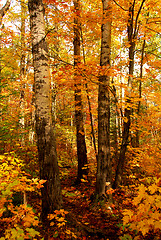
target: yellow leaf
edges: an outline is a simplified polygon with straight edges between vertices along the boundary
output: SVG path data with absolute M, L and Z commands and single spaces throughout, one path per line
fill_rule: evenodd
M 48 216 L 49 220 L 51 220 L 55 218 L 55 214 L 49 214 Z
M 61 217 L 57 220 L 60 222 L 64 222 L 66 220 L 62 217 Z
M 128 222 L 129 223 L 130 218 L 128 217 L 130 216 L 124 216 L 123 219 L 123 223 L 125 226 Z
M 66 233 L 70 235 L 71 233 L 71 231 L 70 230 L 66 230 Z
M 58 223 L 57 226 L 60 227 L 64 226 L 65 224 L 63 221 L 62 223 Z
M 144 226 L 144 227 L 140 229 L 143 235 L 146 235 L 149 231 L 149 227 L 145 225 Z
M 157 221 L 156 221 L 154 225 L 155 228 L 157 229 L 161 229 L 161 220 Z
M 148 189 L 152 195 L 153 194 L 157 191 L 158 188 L 156 184 L 155 183 L 153 184 L 152 185 L 148 187 Z
M 81 178 L 81 182 L 88 182 L 88 180 L 82 179 Z
M 54 226 L 55 224 L 56 223 L 52 222 L 51 221 L 50 226 Z

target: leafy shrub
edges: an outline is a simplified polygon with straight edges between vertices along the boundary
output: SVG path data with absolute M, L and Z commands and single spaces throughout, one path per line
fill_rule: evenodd
M 35 237 L 40 235 L 38 231 L 35 230 L 38 225 L 39 221 L 38 215 L 37 217 L 32 208 L 26 204 L 23 203 L 23 197 L 19 203 L 18 198 L 15 201 L 15 197 L 21 197 L 25 192 L 29 192 L 37 191 L 37 187 L 38 188 L 42 187 L 42 183 L 45 181 L 40 181 L 37 179 L 31 179 L 29 175 L 25 174 L 23 170 L 23 164 L 21 160 L 12 156 L 6 155 L 0 155 L 0 224 L 5 231 L 6 232 L 0 232 L 1 236 L 0 240 L 9 239 L 15 239 L 13 240 L 20 239 L 18 240 L 29 238 L 36 239 Z
M 134 198 L 132 202 L 133 206 L 133 210 L 124 209 L 123 213 L 123 225 L 130 224 L 130 229 L 140 231 L 143 235 L 144 237 L 150 230 L 154 231 L 154 233 L 161 229 L 161 187 L 160 189 L 161 182 L 161 178 L 154 177 L 152 178 L 145 179 L 144 183 L 141 183 L 138 188 L 137 196 L 135 197 Z

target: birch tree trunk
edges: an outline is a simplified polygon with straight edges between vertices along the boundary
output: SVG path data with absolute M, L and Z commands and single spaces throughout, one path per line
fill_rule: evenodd
M 32 42 L 32 46 L 34 69 L 34 77 L 35 105 L 36 111 L 35 109 L 36 129 L 37 139 L 38 155 L 40 167 L 40 179 L 46 180 L 44 186 L 41 190 L 42 198 L 42 222 L 45 223 L 48 214 L 53 212 L 56 209 L 60 209 L 62 204 L 62 200 L 58 165 L 56 151 L 55 137 L 52 124 L 51 107 L 51 94 L 49 73 L 48 56 L 48 51 L 47 44 L 45 38 L 45 33 L 44 10 L 42 0 L 29 0 L 28 4 L 30 16 L 30 23 Z
M 97 166 L 96 189 L 96 194 L 99 198 L 106 196 L 106 182 L 108 182 L 108 188 L 111 184 L 111 173 L 110 150 L 110 101 L 109 90 L 110 76 L 107 74 L 99 76 L 99 82 L 98 105 L 98 159 Z M 110 0 L 102 0 L 103 8 L 103 22 L 101 28 L 102 35 L 101 38 L 101 51 L 100 66 L 106 66 L 107 70 L 110 66 L 110 62 L 111 40 L 111 18 L 110 14 L 111 12 L 110 5 Z
M 80 29 L 80 1 L 78 0 L 74 0 L 74 9 L 75 13 L 74 22 L 74 55 L 75 81 L 75 111 L 76 129 L 77 147 L 78 167 L 78 171 L 76 183 L 80 183 L 81 182 L 81 178 L 83 178 L 83 175 L 87 175 L 87 169 L 84 169 L 84 167 L 87 163 L 87 152 L 85 139 L 85 135 L 83 119 L 83 114 L 82 110 L 83 108 L 82 104 L 81 89 L 82 88 L 81 81 L 81 77 L 78 72 L 78 68 L 80 61 Z

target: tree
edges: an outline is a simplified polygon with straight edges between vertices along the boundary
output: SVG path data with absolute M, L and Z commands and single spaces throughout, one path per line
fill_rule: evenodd
M 10 6 L 11 0 L 7 0 L 5 5 L 0 9 L 0 26 L 2 24 L 2 20 L 5 14 L 8 10 Z
M 116 188 L 121 184 L 122 180 L 123 171 L 125 162 L 125 156 L 127 149 L 129 138 L 130 128 L 131 124 L 132 104 L 132 86 L 133 82 L 134 66 L 134 61 L 135 49 L 138 32 L 138 19 L 145 0 L 142 0 L 142 1 L 138 10 L 135 21 L 134 18 L 135 4 L 135 0 L 133 2 L 133 4 L 131 1 L 129 8 L 129 15 L 127 29 L 128 36 L 129 50 L 128 48 L 129 54 L 129 64 L 128 68 L 129 72 L 128 79 L 128 86 L 126 100 L 126 105 L 124 113 L 123 131 L 122 135 L 122 139 L 119 157 L 118 162 L 115 179 L 114 186 L 114 188 Z
M 60 209 L 62 204 L 61 188 L 60 185 L 59 172 L 56 151 L 55 135 L 53 129 L 52 123 L 51 108 L 51 100 L 50 79 L 49 75 L 48 54 L 48 50 L 46 40 L 44 16 L 44 9 L 43 5 L 42 0 L 29 0 L 28 5 L 30 17 L 30 25 L 32 41 L 33 62 L 34 66 L 35 102 L 35 109 L 36 128 L 37 140 L 38 154 L 40 169 L 40 179 L 46 180 L 43 187 L 41 191 L 42 197 L 42 220 L 44 224 L 47 219 L 47 215 L 52 212 L 56 209 Z
M 12 1 L 8 0 L 7 0 L 5 5 L 0 9 L 0 27 L 2 24 L 2 20 L 5 14 L 8 10 L 10 6 L 10 2 Z M 2 71 L 1 67 L 2 69 L 1 64 L 1 32 L 0 35 L 0 93 L 1 91 L 1 69 Z
M 87 163 L 87 152 L 85 139 L 85 135 L 83 118 L 83 114 L 82 110 L 83 108 L 82 104 L 81 91 L 81 77 L 78 71 L 79 71 L 80 55 L 80 36 L 81 32 L 80 25 L 80 1 L 78 0 L 74 0 L 74 9 L 75 13 L 74 22 L 74 64 L 75 72 L 74 76 L 75 80 L 75 111 L 76 129 L 77 147 L 78 167 L 78 171 L 76 183 L 77 182 L 78 184 L 85 173 L 87 176 L 87 169 L 85 166 Z
M 138 101 L 137 112 L 138 118 L 139 118 L 141 106 L 142 89 L 142 84 L 143 72 L 143 68 L 144 52 L 146 42 L 145 39 L 143 41 L 141 53 L 140 69 L 140 75 L 139 86 L 139 90 L 138 88 L 139 92 L 139 98 L 140 100 Z M 139 131 L 137 128 L 136 132 L 136 136 L 135 141 L 136 147 L 139 147 Z M 138 124 L 137 122 L 137 126 L 138 128 Z
M 110 148 L 110 96 L 109 91 L 110 77 L 109 73 L 110 63 L 111 39 L 111 13 L 110 0 L 102 0 L 103 8 L 103 17 L 101 29 L 101 52 L 100 65 L 104 71 L 106 68 L 106 72 L 100 75 L 99 80 L 98 104 L 98 157 L 97 168 L 96 191 L 96 195 L 101 197 L 106 195 L 106 183 L 107 181 L 110 187 L 111 183 L 111 171 Z
M 21 0 L 21 50 L 20 67 L 20 72 L 21 86 L 20 101 L 21 117 L 20 122 L 22 129 L 22 133 L 24 128 L 25 122 L 24 114 L 25 112 L 25 99 L 24 101 L 25 93 L 25 60 L 25 4 L 24 0 Z M 24 142 L 24 137 L 22 134 L 22 139 L 21 143 L 23 146 Z

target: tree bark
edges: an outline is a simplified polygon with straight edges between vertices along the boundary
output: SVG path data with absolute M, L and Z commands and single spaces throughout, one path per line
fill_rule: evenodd
M 140 112 L 141 103 L 142 91 L 142 84 L 143 70 L 143 66 L 144 54 L 145 44 L 146 42 L 144 38 L 142 49 L 141 56 L 140 70 L 140 74 L 139 87 L 138 92 L 139 90 L 139 99 L 140 99 L 138 103 L 137 113 L 137 117 L 139 118 Z M 136 147 L 139 147 L 139 131 L 137 128 L 136 132 Z M 137 122 L 137 126 L 138 128 L 138 120 Z
M 74 9 L 75 13 L 74 22 L 74 60 L 75 76 L 74 74 L 75 80 L 75 111 L 76 129 L 77 147 L 78 167 L 78 171 L 76 183 L 80 183 L 81 182 L 81 178 L 83 178 L 83 175 L 87 175 L 87 169 L 85 165 L 87 164 L 87 152 L 85 139 L 85 135 L 83 119 L 83 113 L 82 109 L 83 109 L 81 93 L 82 84 L 81 83 L 81 77 L 79 74 L 78 69 L 80 61 L 80 11 L 80 0 L 74 0 Z
M 96 140 L 94 131 L 93 118 L 92 112 L 90 99 L 89 92 L 89 88 L 87 83 L 85 83 L 85 87 L 87 96 L 88 105 L 90 117 L 91 129 L 91 133 L 93 141 L 94 151 L 95 151 L 96 161 L 98 161 L 98 153 L 96 145 Z M 86 64 L 85 53 L 84 44 L 83 37 L 82 26 L 81 28 L 81 34 L 82 46 L 83 56 L 84 64 Z
M 8 10 L 10 6 L 11 0 L 7 0 L 5 5 L 0 9 L 0 28 L 2 24 L 2 20 L 5 14 Z M 1 88 L 2 74 L 1 73 L 2 69 L 2 65 L 1 60 L 2 62 L 1 57 L 2 59 L 1 54 L 1 29 L 0 31 L 0 94 L 1 92 Z
M 111 172 L 110 149 L 110 96 L 109 91 L 110 77 L 106 74 L 101 74 L 99 78 L 99 82 L 98 103 L 98 159 L 97 166 L 96 189 L 96 195 L 100 198 L 107 195 L 106 194 L 107 181 L 109 187 L 111 184 Z M 101 67 L 106 66 L 107 70 L 110 66 L 110 62 L 111 40 L 111 17 L 110 0 L 102 0 L 103 8 L 103 22 L 101 28 L 101 52 L 100 65 Z
M 122 140 L 119 157 L 118 162 L 115 179 L 114 186 L 112 187 L 116 188 L 121 184 L 122 180 L 123 171 L 125 160 L 125 154 L 127 150 L 129 135 L 131 120 L 131 116 L 130 118 L 131 112 L 131 105 L 130 107 L 131 101 L 131 95 L 132 85 L 132 81 L 134 66 L 134 58 L 135 42 L 133 36 L 133 26 L 134 8 L 134 4 L 136 3 L 132 3 L 129 9 L 129 18 L 127 30 L 128 32 L 128 41 L 130 45 L 129 50 L 129 71 L 128 86 L 126 100 L 126 105 L 124 113 L 123 129 L 122 136 Z
M 44 10 L 42 0 L 29 0 L 28 4 L 30 17 L 30 25 L 32 41 L 33 62 L 34 66 L 34 77 L 35 105 L 35 109 L 36 129 L 37 139 L 38 155 L 40 167 L 40 179 L 46 180 L 44 186 L 41 190 L 42 204 L 42 212 L 41 216 L 43 224 L 46 224 L 48 214 L 53 212 L 56 209 L 60 209 L 62 205 L 61 187 L 60 186 L 59 171 L 56 152 L 55 134 L 54 133 L 52 124 L 51 107 L 51 94 L 49 73 L 48 56 L 48 51 L 47 44 L 45 38 L 45 33 Z
M 119 117 L 119 113 L 117 103 L 118 101 L 116 95 L 117 95 L 116 90 L 114 83 L 114 78 L 112 78 L 112 82 L 113 88 L 112 90 L 113 96 L 111 99 L 111 111 L 110 109 L 111 113 L 113 110 L 113 119 L 111 119 L 113 127 L 112 125 L 111 127 L 113 131 L 112 130 L 113 140 L 114 156 L 115 163 L 116 162 L 117 164 L 118 160 L 118 131 L 120 131 L 120 129 L 118 129 L 118 125 L 117 122 Z
M 132 100 L 131 96 L 132 90 L 133 77 L 134 69 L 134 59 L 135 51 L 136 39 L 138 32 L 138 21 L 139 15 L 143 6 L 144 1 L 146 0 L 143 0 L 141 4 L 135 20 L 134 22 L 134 14 L 135 0 L 130 4 L 129 11 L 129 17 L 127 29 L 128 35 L 128 41 L 130 45 L 129 50 L 129 73 L 127 91 L 126 101 L 126 105 L 124 113 L 123 130 L 122 135 L 122 139 L 119 157 L 118 162 L 115 179 L 113 186 L 115 188 L 120 187 L 118 186 L 122 183 L 122 179 L 125 162 L 125 156 L 127 149 L 129 138 L 130 129 L 131 121 L 132 108 L 131 106 Z
M 24 136 L 25 118 L 25 84 L 25 50 L 25 4 L 24 0 L 21 0 L 21 34 L 20 38 L 21 44 L 21 51 L 20 68 L 20 74 L 21 84 L 20 101 L 20 113 L 21 117 L 19 123 L 20 121 L 21 127 L 21 135 L 22 133 L 21 140 L 21 146 L 25 145 L 24 144 Z
M 10 6 L 11 0 L 7 0 L 5 5 L 0 9 L 0 27 L 2 23 L 2 20 L 5 14 L 8 10 Z

